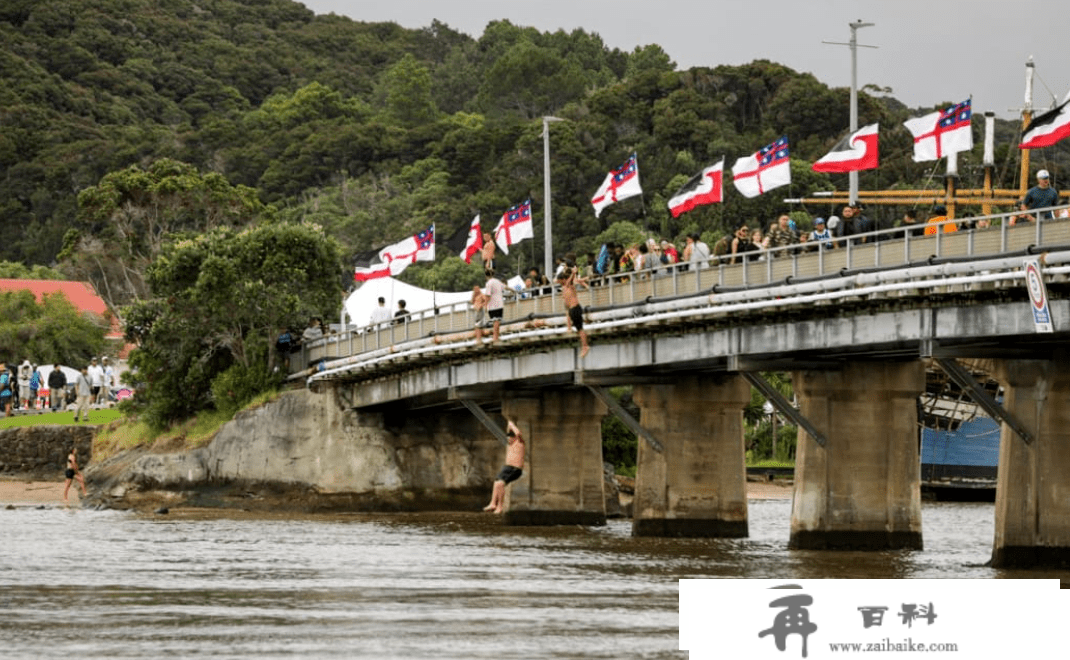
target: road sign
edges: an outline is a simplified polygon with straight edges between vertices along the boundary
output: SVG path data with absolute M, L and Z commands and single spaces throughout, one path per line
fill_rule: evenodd
M 1026 280 L 1036 332 L 1053 333 L 1053 328 L 1046 290 L 1041 271 L 1041 267 L 1038 258 L 1024 261 Z

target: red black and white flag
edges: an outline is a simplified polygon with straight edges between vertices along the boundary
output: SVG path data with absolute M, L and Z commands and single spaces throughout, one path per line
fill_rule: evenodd
M 1064 102 L 1053 109 L 1034 118 L 1023 132 L 1022 140 L 1018 148 L 1025 149 L 1041 148 L 1051 146 L 1070 135 L 1070 94 Z
M 446 242 L 447 247 L 467 263 L 471 263 L 471 259 L 475 254 L 479 253 L 483 246 L 483 239 L 480 222 L 480 215 L 477 214 L 468 226 L 461 226 Z
M 494 231 L 494 237 L 495 241 L 505 254 L 508 254 L 508 247 L 527 238 L 534 238 L 530 200 L 526 200 L 524 203 L 515 205 L 504 213 Z
M 591 200 L 597 218 L 606 206 L 630 197 L 642 194 L 637 164 L 636 156 L 634 152 L 620 167 L 609 172 L 604 181 Z
M 840 140 L 830 152 L 814 163 L 812 170 L 817 172 L 838 173 L 874 169 L 878 167 L 878 124 L 874 123 L 859 129 Z
M 677 192 L 667 203 L 673 217 L 678 217 L 683 213 L 691 210 L 698 206 L 723 202 L 723 180 L 724 158 L 721 161 L 704 169 L 685 184 Z
M 363 282 L 375 279 L 390 277 L 389 263 L 372 263 L 378 260 L 378 249 L 374 249 L 356 254 L 353 259 L 355 268 L 354 273 L 354 280 L 357 282 Z

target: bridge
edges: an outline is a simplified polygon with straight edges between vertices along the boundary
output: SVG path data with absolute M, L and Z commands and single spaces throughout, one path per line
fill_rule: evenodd
M 742 412 L 753 385 L 799 427 L 790 546 L 800 548 L 918 548 L 922 547 L 917 399 L 925 387 L 926 369 L 942 369 L 1002 424 L 993 561 L 995 565 L 1050 565 L 1070 563 L 1070 388 L 1070 220 L 1053 220 L 1010 227 L 1002 215 L 999 227 L 920 236 L 896 229 L 839 240 L 833 247 L 797 246 L 767 252 L 761 261 L 677 267 L 610 278 L 580 293 L 592 350 L 581 360 L 576 335 L 566 331 L 561 295 L 554 289 L 517 295 L 507 303 L 501 342 L 476 344 L 473 311 L 462 306 L 423 313 L 401 325 L 359 328 L 319 340 L 292 357 L 293 379 L 304 379 L 314 391 L 331 391 L 346 408 L 420 416 L 466 407 L 496 436 L 503 437 L 488 411 L 514 419 L 529 440 L 525 474 L 512 488 L 504 518 L 508 524 L 602 524 L 604 517 L 600 420 L 612 412 L 639 434 L 633 534 L 669 536 L 746 536 L 747 523 Z M 793 371 L 798 408 L 783 399 L 762 377 L 762 371 Z M 1039 294 L 1039 281 L 1045 284 L 1052 332 L 1038 332 L 1029 289 Z M 634 420 L 606 391 L 606 387 L 631 384 L 641 415 Z M 970 374 L 980 371 L 994 375 L 1005 389 L 998 404 Z

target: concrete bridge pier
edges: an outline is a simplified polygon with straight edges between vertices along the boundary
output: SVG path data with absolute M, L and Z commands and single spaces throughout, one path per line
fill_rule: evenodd
M 641 411 L 640 422 L 664 447 L 660 453 L 643 440 L 639 440 L 635 496 L 633 503 L 633 536 L 698 537 L 746 537 L 748 533 L 743 421 L 743 409 L 750 400 L 750 385 L 741 375 L 729 375 L 684 377 L 672 385 L 635 385 L 633 396 Z
M 995 360 L 995 375 L 1004 387 L 1003 405 L 1033 436 L 1034 440 L 1028 444 L 1006 424 L 1002 424 L 997 482 L 994 543 L 992 565 L 998 567 L 1070 567 L 1070 353 L 1062 349 L 1049 360 Z
M 829 439 L 823 448 L 800 428 L 796 458 L 795 486 L 789 547 L 799 549 L 852 549 L 857 550 L 922 549 L 917 400 L 925 385 L 925 370 L 922 361 L 906 362 L 849 362 L 840 370 L 795 372 L 794 382 L 801 412 Z
M 606 413 L 606 407 L 588 390 L 548 390 L 531 397 L 506 397 L 503 401 L 503 415 L 517 424 L 525 438 L 527 453 L 522 477 L 507 490 L 504 522 L 510 525 L 604 525 L 606 520 L 601 431 L 601 421 Z

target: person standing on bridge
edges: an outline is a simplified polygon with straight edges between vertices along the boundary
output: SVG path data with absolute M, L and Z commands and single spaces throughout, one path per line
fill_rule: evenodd
M 499 342 L 501 321 L 504 314 L 504 302 L 505 284 L 495 277 L 494 269 L 487 269 L 485 273 L 487 281 L 483 288 L 483 292 L 488 319 L 493 325 L 492 342 Z M 476 333 L 477 344 L 481 342 L 482 334 L 482 329 L 477 326 Z
M 495 513 L 502 513 L 506 485 L 520 478 L 524 464 L 525 446 L 524 438 L 516 425 L 511 420 L 507 422 L 507 446 L 505 463 L 496 477 L 492 490 L 492 497 L 490 502 L 483 510 Z
M 1050 175 L 1047 170 L 1042 169 L 1037 172 L 1037 185 L 1029 189 L 1019 205 L 1019 209 L 1025 213 L 1010 218 L 1009 224 L 1013 226 L 1018 223 L 1035 222 L 1037 210 L 1057 206 L 1059 199 L 1059 192 L 1050 185 Z M 1052 210 L 1038 212 L 1041 220 L 1049 220 L 1053 218 Z
M 589 351 L 588 338 L 583 326 L 583 309 L 579 302 L 576 288 L 577 284 L 586 285 L 586 280 L 578 277 L 578 271 L 572 258 L 566 258 L 566 267 L 559 276 L 558 282 L 561 286 L 562 298 L 567 311 L 566 316 L 566 324 L 570 332 L 574 327 L 579 336 L 581 344 L 580 359 L 584 358 Z

